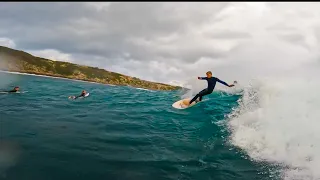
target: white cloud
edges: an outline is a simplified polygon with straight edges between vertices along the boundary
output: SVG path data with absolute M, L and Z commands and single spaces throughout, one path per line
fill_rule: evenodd
M 87 5 L 95 8 L 99 11 L 104 10 L 109 7 L 111 3 L 109 2 L 83 2 Z
M 53 49 L 46 49 L 44 50 L 29 50 L 28 52 L 35 56 L 46 58 L 51 60 L 58 61 L 73 62 L 72 56 L 70 54 L 62 53 L 60 51 Z
M 11 48 L 15 48 L 16 46 L 16 45 L 13 40 L 12 40 L 8 38 L 0 37 L 0 46 L 5 46 Z
M 149 80 L 164 82 L 183 82 L 203 74 L 209 69 L 222 79 L 230 81 L 235 79 L 244 81 L 259 76 L 276 73 L 279 71 L 291 69 L 318 57 L 319 42 L 320 38 L 319 3 L 267 3 L 261 2 L 235 3 L 194 3 L 99 3 L 91 2 L 89 3 L 35 3 L 31 5 L 20 3 L 15 4 L 7 3 L 0 7 L 0 37 L 6 37 L 16 44 L 16 48 L 28 50 L 37 55 L 64 61 L 71 61 L 76 63 L 95 66 Z M 47 6 L 52 7 L 44 14 L 40 12 Z M 40 19 L 38 13 L 42 14 Z M 15 12 L 15 16 L 10 15 Z

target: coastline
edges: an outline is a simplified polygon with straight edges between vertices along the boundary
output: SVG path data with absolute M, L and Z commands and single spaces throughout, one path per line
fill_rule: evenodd
M 91 81 L 76 79 L 69 78 L 56 76 L 49 75 L 45 75 L 38 73 L 40 74 L 35 74 L 23 72 L 12 71 L 8 71 L 0 70 L 0 72 L 11 74 L 15 74 L 24 75 L 33 76 L 44 77 L 57 79 L 61 79 L 74 81 L 83 82 L 89 83 L 100 84 L 111 86 L 120 86 L 122 85 L 117 85 L 102 83 Z
M 174 90 L 160 90 L 148 89 L 139 87 L 135 87 L 130 85 L 118 85 L 105 83 L 101 83 L 93 81 L 77 79 L 70 78 L 59 76 L 49 75 L 51 74 L 46 75 L 39 73 L 38 74 L 30 73 L 25 72 L 11 71 L 0 70 L 0 72 L 11 74 L 15 74 L 24 75 L 33 76 L 44 77 L 48 78 L 61 79 L 75 81 L 89 83 L 99 84 L 104 85 L 116 87 L 114 86 L 125 86 L 133 88 L 140 90 L 148 91 L 152 92 L 157 91 L 176 91 Z M 181 89 L 185 89 L 189 90 L 189 89 L 184 87 L 180 87 Z
M 138 90 L 151 91 L 149 92 L 160 91 L 176 91 L 174 90 L 156 90 L 143 88 L 139 87 L 135 87 L 130 85 L 119 85 L 103 83 L 96 82 L 92 81 L 77 79 L 63 77 L 50 75 L 45 75 L 40 73 L 38 74 L 29 73 L 25 72 L 11 71 L 0 70 L 0 72 L 4 73 L 13 74 L 24 75 L 33 76 L 44 77 L 48 78 L 61 79 L 75 81 L 89 83 L 105 85 L 110 86 L 116 87 L 117 86 L 125 86 L 133 88 Z M 185 89 L 187 89 L 186 87 Z M 182 88 L 183 90 L 183 87 Z
M 0 54 L 1 58 L 0 63 L 0 71 L 8 73 L 30 75 L 46 77 L 66 79 L 77 81 L 101 84 L 112 86 L 129 86 L 135 88 L 139 88 L 147 90 L 164 91 L 173 91 L 183 89 L 183 87 L 175 85 L 149 81 L 114 72 L 103 69 L 97 67 L 93 67 L 71 63 L 69 62 L 55 61 L 48 59 L 37 57 L 23 51 L 17 50 L 2 46 L 0 46 Z

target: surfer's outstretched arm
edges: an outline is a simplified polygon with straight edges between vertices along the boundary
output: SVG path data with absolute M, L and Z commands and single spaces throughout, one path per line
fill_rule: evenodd
M 199 80 L 207 80 L 209 78 L 205 77 L 198 77 Z
M 224 85 L 229 87 L 233 87 L 235 85 L 231 84 L 233 85 L 229 85 L 225 82 L 217 78 L 216 78 L 218 82 Z

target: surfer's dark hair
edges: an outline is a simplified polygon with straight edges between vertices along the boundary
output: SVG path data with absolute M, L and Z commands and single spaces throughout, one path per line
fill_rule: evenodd
M 212 76 L 212 72 L 211 71 L 207 71 L 206 74 L 211 74 Z

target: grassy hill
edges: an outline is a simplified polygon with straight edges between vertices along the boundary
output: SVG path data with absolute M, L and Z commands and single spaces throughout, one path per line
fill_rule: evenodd
M 154 90 L 174 90 L 179 89 L 182 87 L 175 86 L 159 83 L 147 81 L 117 73 L 108 71 L 101 69 L 93 67 L 79 65 L 71 63 L 58 61 L 54 61 L 47 59 L 33 56 L 25 52 L 12 49 L 6 47 L 0 46 L 0 70 L 15 72 L 19 72 L 36 74 L 43 75 L 73 79 L 88 81 L 106 84 L 121 85 L 129 85 L 135 87 L 137 87 Z

